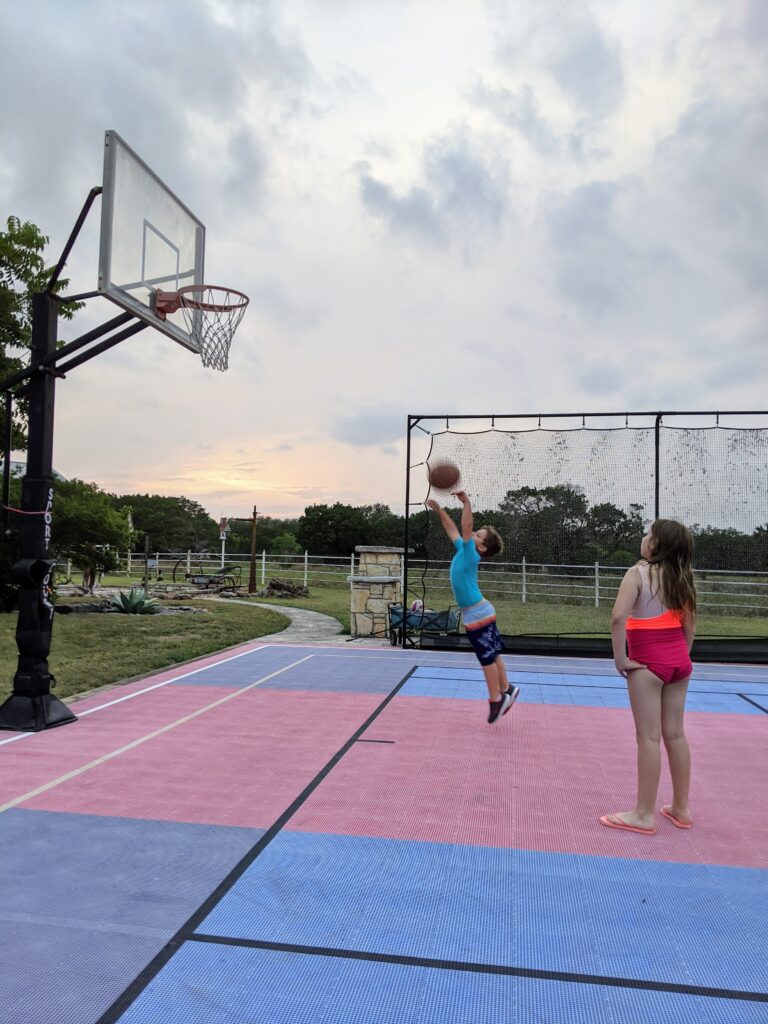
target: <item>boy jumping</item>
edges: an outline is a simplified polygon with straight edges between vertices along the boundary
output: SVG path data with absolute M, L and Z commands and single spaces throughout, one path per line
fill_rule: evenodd
M 499 534 L 493 527 L 485 526 L 477 531 L 473 530 L 473 515 L 470 500 L 463 490 L 451 494 L 462 502 L 461 534 L 446 511 L 434 500 L 427 500 L 427 506 L 438 513 L 444 529 L 455 549 L 450 568 L 450 580 L 455 599 L 461 609 L 467 636 L 483 669 L 488 690 L 490 706 L 488 724 L 495 724 L 507 713 L 519 694 L 519 687 L 510 685 L 504 663 L 500 655 L 503 650 L 503 644 L 497 628 L 495 607 L 484 598 L 478 586 L 478 566 L 481 560 L 492 557 L 502 551 L 503 543 Z

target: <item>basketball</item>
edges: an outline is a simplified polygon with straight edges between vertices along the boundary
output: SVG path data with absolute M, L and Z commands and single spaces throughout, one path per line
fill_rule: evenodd
M 428 469 L 428 479 L 432 487 L 439 490 L 448 490 L 454 488 L 458 483 L 461 475 L 458 467 L 454 464 L 450 462 L 441 462 L 434 465 Z

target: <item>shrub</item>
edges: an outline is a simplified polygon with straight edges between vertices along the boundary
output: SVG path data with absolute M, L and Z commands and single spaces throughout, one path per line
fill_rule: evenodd
M 111 598 L 111 603 L 118 612 L 125 614 L 157 614 L 160 610 L 160 602 L 155 598 L 148 598 L 145 591 L 136 589 L 127 593 L 120 591 L 119 596 Z

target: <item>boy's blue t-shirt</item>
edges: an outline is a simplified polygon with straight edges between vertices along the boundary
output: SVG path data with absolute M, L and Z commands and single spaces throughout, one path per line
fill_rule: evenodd
M 481 559 L 473 539 L 464 541 L 459 536 L 454 542 L 455 553 L 450 566 L 450 581 L 457 603 L 462 609 L 482 601 L 483 597 L 478 584 L 478 566 Z

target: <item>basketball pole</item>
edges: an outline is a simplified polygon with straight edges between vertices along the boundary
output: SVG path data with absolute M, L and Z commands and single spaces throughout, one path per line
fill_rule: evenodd
M 54 490 L 52 458 L 56 370 L 45 364 L 56 351 L 58 316 L 58 301 L 51 293 L 35 293 L 33 297 L 32 333 L 30 366 L 35 368 L 28 382 L 29 412 L 27 464 L 22 490 L 22 513 L 19 531 L 19 558 L 12 568 L 12 577 L 19 587 L 16 641 L 19 653 L 12 694 L 0 707 L 0 728 L 21 731 L 36 731 L 76 721 L 76 717 L 65 704 L 50 692 L 55 681 L 49 670 L 48 657 L 50 653 L 54 608 L 49 595 L 50 582 L 55 563 L 50 554 L 51 526 Z
M 19 653 L 12 694 L 0 705 L 0 730 L 39 731 L 78 720 L 65 703 L 50 693 L 55 681 L 47 664 L 51 646 L 54 607 L 49 595 L 55 561 L 51 556 L 51 530 L 54 493 L 53 456 L 55 381 L 77 367 L 147 328 L 147 324 L 126 311 L 57 349 L 59 302 L 77 302 L 99 293 L 93 292 L 62 298 L 53 291 L 94 200 L 103 190 L 98 186 L 90 192 L 44 292 L 32 294 L 32 330 L 29 366 L 0 381 L 0 393 L 6 394 L 6 411 L 12 411 L 12 398 L 26 395 L 29 401 L 26 475 L 23 479 L 17 562 L 10 569 L 10 579 L 19 586 L 16 640 Z M 4 506 L 10 504 L 3 486 Z M 9 452 L 5 462 L 10 469 Z

